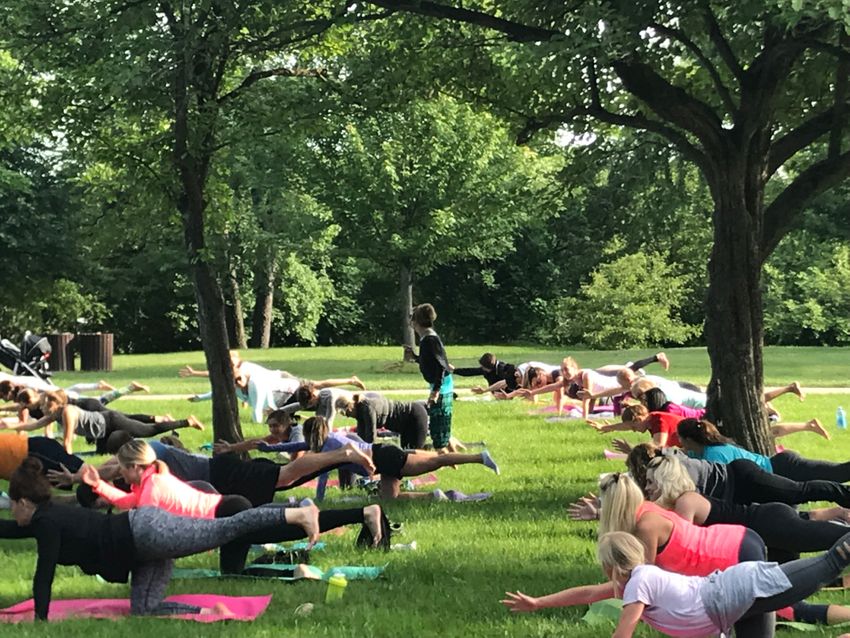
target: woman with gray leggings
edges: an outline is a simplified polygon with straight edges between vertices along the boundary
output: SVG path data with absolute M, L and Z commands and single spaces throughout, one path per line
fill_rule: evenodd
M 40 461 L 30 457 L 12 474 L 9 489 L 14 521 L 0 521 L 0 538 L 36 538 L 38 557 L 33 586 L 36 619 L 47 620 L 56 565 L 78 565 L 86 574 L 97 574 L 110 582 L 126 582 L 132 574 L 131 613 L 138 615 L 152 615 L 224 612 L 221 608 L 210 610 L 194 606 L 164 602 L 166 588 L 170 579 L 174 559 L 209 550 L 271 526 L 294 526 L 301 528 L 312 544 L 317 539 L 319 531 L 318 510 L 315 506 L 300 508 L 258 508 L 248 510 L 227 518 L 201 519 L 177 516 L 156 508 L 147 507 L 111 516 L 85 508 L 71 507 L 51 503 L 51 485 L 43 475 Z

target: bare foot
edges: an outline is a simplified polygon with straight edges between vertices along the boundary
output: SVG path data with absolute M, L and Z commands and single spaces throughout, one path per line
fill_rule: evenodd
M 98 383 L 98 385 L 100 390 L 113 391 L 117 388 L 109 384 L 105 381 L 101 379 Z
M 351 385 L 353 385 L 361 390 L 366 390 L 366 387 L 364 383 L 356 376 L 352 376 L 351 379 Z
M 802 389 L 799 383 L 795 381 L 789 385 L 789 391 L 794 394 L 798 396 L 799 400 L 802 401 L 805 399 L 805 393 Z
M 287 523 L 299 526 L 303 528 L 307 537 L 309 550 L 318 541 L 320 533 L 319 516 L 319 509 L 314 505 L 306 507 L 292 508 L 286 508 L 286 519 Z
M 828 440 L 830 440 L 831 436 L 827 430 L 823 426 L 816 418 L 806 422 L 806 429 L 815 433 L 819 435 Z
M 150 387 L 139 383 L 135 381 L 131 381 L 129 385 L 131 392 L 143 392 L 150 393 Z
M 186 418 L 189 423 L 190 427 L 202 431 L 205 429 L 204 424 L 197 419 L 193 414 Z
M 224 603 L 218 602 L 213 607 L 207 608 L 202 608 L 199 615 L 213 615 L 218 616 L 231 617 L 235 615 Z
M 370 472 L 370 474 L 375 472 L 376 469 L 372 458 L 359 448 L 352 444 L 348 444 L 344 449 L 344 454 L 348 462 L 354 463 L 362 466 Z
M 315 571 L 311 570 L 308 565 L 304 564 L 299 564 L 295 566 L 293 572 L 293 576 L 296 578 L 308 579 L 317 580 L 321 580 L 321 577 L 317 575 Z
M 808 511 L 809 519 L 815 521 L 827 521 L 838 520 L 846 524 L 850 523 L 850 510 L 839 506 L 833 506 L 835 507 L 813 509 Z
M 664 370 L 668 370 L 670 365 L 669 359 L 664 352 L 659 352 L 656 356 L 657 360 L 662 366 Z
M 372 534 L 373 538 L 372 548 L 377 548 L 382 539 L 381 520 L 381 509 L 380 505 L 375 504 L 367 506 L 363 509 L 364 523 Z

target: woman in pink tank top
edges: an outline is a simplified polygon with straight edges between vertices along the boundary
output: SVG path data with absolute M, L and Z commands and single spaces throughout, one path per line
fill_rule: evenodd
M 740 562 L 752 560 L 765 560 L 766 552 L 764 543 L 755 531 L 739 525 L 715 525 L 708 527 L 700 527 L 682 518 L 677 514 L 645 500 L 642 492 L 635 482 L 626 474 L 614 473 L 603 477 L 600 482 L 600 496 L 602 503 L 600 518 L 599 535 L 616 530 L 635 534 L 647 547 L 647 561 L 669 571 L 692 576 L 705 576 L 718 569 L 724 569 Z

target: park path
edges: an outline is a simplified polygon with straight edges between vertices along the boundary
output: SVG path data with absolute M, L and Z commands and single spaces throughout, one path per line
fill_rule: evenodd
M 146 394 L 136 393 L 131 396 L 132 400 L 187 400 L 194 395 L 188 394 Z M 812 395 L 850 394 L 850 387 L 804 387 L 805 394 Z M 419 387 L 411 389 L 405 389 L 373 390 L 386 395 L 406 395 L 425 394 L 423 388 Z M 469 394 L 467 389 L 459 388 L 456 390 L 463 396 L 474 396 Z M 766 392 L 775 388 L 770 387 L 765 387 Z M 372 391 L 371 388 L 366 391 Z

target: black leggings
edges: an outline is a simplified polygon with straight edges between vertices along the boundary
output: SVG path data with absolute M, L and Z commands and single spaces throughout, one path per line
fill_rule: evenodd
M 653 363 L 659 362 L 657 355 L 653 355 L 636 361 L 624 366 L 636 372 L 641 369 Z M 597 369 L 596 372 L 601 375 L 611 377 L 615 376 L 619 373 L 620 369 Z
M 744 525 L 758 534 L 768 548 L 798 553 L 803 552 L 823 551 L 829 548 L 847 532 L 847 528 L 827 521 L 814 521 L 802 518 L 790 505 L 775 502 L 762 504 L 753 504 L 734 508 L 716 507 L 712 501 L 712 509 L 704 524 L 709 525 L 724 523 Z
M 410 404 L 410 411 L 405 418 L 397 422 L 389 422 L 385 425 L 389 430 L 400 434 L 400 444 L 403 449 L 423 449 L 428 435 L 428 425 L 429 419 L 427 410 L 423 401 L 415 401 Z
M 850 564 L 850 532 L 840 539 L 826 552 L 817 556 L 792 561 L 779 566 L 791 582 L 791 587 L 785 591 L 769 597 L 757 599 L 745 614 L 744 619 L 771 612 L 797 603 L 831 582 Z
M 792 451 L 784 451 L 769 458 L 774 473 L 796 481 L 824 480 L 842 483 L 850 480 L 850 462 L 841 463 L 819 460 L 807 459 Z
M 252 544 L 272 543 L 301 539 L 305 537 L 304 529 L 293 524 L 276 525 L 244 535 L 238 539 L 221 547 L 220 554 L 220 570 L 222 574 L 239 574 L 244 570 L 248 553 Z M 341 526 L 360 523 L 364 521 L 362 507 L 352 509 L 327 510 L 319 512 L 319 519 L 320 531 L 324 532 Z M 282 507 L 282 505 L 272 503 L 262 507 Z M 217 509 L 216 516 L 220 517 Z M 223 514 L 227 516 L 232 514 Z
M 824 480 L 795 481 L 779 475 L 766 472 L 753 462 L 745 459 L 737 459 L 726 466 L 732 489 L 732 501 L 739 504 L 779 502 L 794 505 L 816 501 L 830 501 L 845 507 L 850 507 L 850 488 L 840 483 Z
M 756 514 L 745 517 L 729 517 L 721 522 L 735 524 L 745 524 L 748 528 L 738 552 L 738 562 L 761 561 L 766 560 L 766 538 L 750 524 L 757 518 L 764 524 L 759 526 L 771 537 L 783 538 L 782 530 L 794 523 L 788 515 L 789 512 L 797 521 L 804 522 L 793 509 L 786 505 L 775 503 L 763 505 L 751 505 L 746 510 L 756 510 Z M 747 614 L 735 624 L 735 636 L 767 637 L 772 636 L 775 619 L 772 613 Z M 810 624 L 825 624 L 828 606 L 811 604 L 800 601 L 792 601 L 793 619 Z M 806 551 L 822 550 L 834 546 L 836 542 L 846 534 L 845 527 L 822 521 L 821 525 L 834 528 L 839 534 L 832 533 L 834 540 L 821 547 Z M 781 605 L 776 609 L 781 609 L 787 605 Z M 824 534 L 827 529 L 820 529 Z M 720 523 L 720 519 L 713 522 Z
M 120 430 L 126 431 L 135 438 L 149 438 L 169 431 L 189 427 L 189 420 L 167 421 L 157 423 L 153 422 L 153 417 L 147 416 L 147 423 L 119 412 L 111 410 L 106 410 L 102 413 L 106 422 L 106 435 L 102 438 L 107 438 L 112 432 Z

